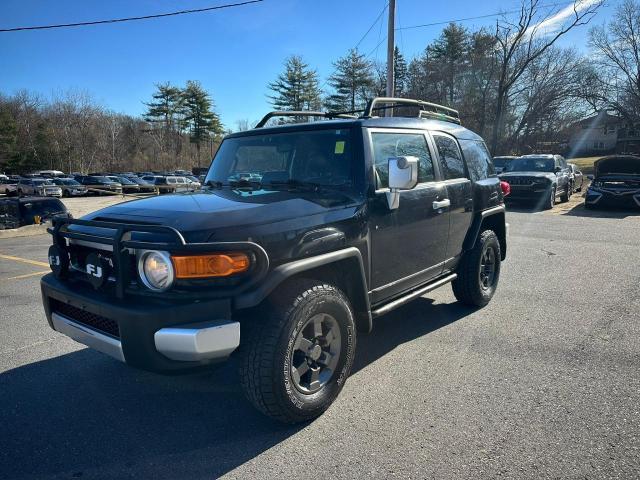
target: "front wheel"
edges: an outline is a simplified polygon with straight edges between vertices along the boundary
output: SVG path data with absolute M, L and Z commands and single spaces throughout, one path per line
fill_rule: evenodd
M 350 373 L 354 358 L 356 341 L 355 324 L 350 304 L 341 291 L 332 285 L 310 280 L 303 280 L 287 285 L 270 301 L 267 318 L 247 318 L 241 321 L 243 338 L 241 347 L 240 376 L 241 384 L 248 399 L 258 410 L 275 419 L 287 423 L 296 423 L 312 419 L 323 413 L 337 397 Z
M 483 230 L 479 236 L 473 249 L 465 253 L 457 270 L 457 277 L 452 283 L 453 294 L 461 302 L 468 305 L 482 307 L 488 304 L 495 292 L 499 280 L 501 263 L 501 252 L 500 245 L 497 235 L 491 230 Z
M 571 196 L 573 188 L 571 182 L 566 185 L 565 191 L 561 194 L 560 199 L 562 203 L 568 202 Z
M 543 207 L 545 210 L 549 210 L 553 208 L 555 204 L 556 188 L 557 187 L 553 186 L 552 185 L 550 193 L 548 195 L 547 199 L 544 204 Z

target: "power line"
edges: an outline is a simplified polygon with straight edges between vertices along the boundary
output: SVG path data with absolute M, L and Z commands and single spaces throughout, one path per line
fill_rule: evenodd
M 395 30 L 401 32 L 404 30 L 420 28 L 443 25 L 445 24 L 462 22 L 472 20 L 488 18 L 511 14 L 520 13 L 520 10 L 514 10 L 510 11 L 506 11 L 483 15 L 449 20 L 417 25 L 396 28 Z M 565 6 L 573 4 L 575 2 L 564 2 L 562 3 L 556 3 L 540 5 L 539 8 L 549 8 L 559 6 Z M 387 38 L 386 35 L 365 57 L 367 58 L 372 55 Z
M 396 28 L 396 30 L 404 30 L 428 27 L 435 26 L 452 23 L 462 22 L 472 20 L 488 18 L 511 14 L 520 13 L 520 10 L 514 10 L 510 11 L 498 12 L 495 13 L 478 16 L 462 18 L 417 25 L 408 26 L 399 28 Z M 573 2 L 563 2 L 561 3 L 557 3 L 542 5 L 539 6 L 539 8 L 544 8 L 560 6 L 565 6 L 570 5 L 575 3 Z
M 358 50 L 357 49 L 361 43 L 366 37 L 372 29 L 378 22 L 386 10 L 388 6 L 388 2 L 385 2 L 385 5 L 369 28 L 360 39 L 355 46 L 354 49 Z M 321 90 L 326 86 L 329 81 L 329 77 L 331 77 L 336 70 L 334 69 L 333 74 L 328 76 L 319 88 Z
M 205 12 L 224 9 L 258 3 L 265 0 L 247 0 L 242 2 L 195 9 L 184 10 L 172 12 L 150 15 L 131 17 L 103 20 L 61 24 L 8 28 L 0 29 L 0 32 L 12 32 L 21 31 L 40 30 L 62 28 L 108 24 L 153 19 L 188 14 Z
M 387 2 L 379 14 L 369 28 L 358 42 L 354 48 L 357 49 L 362 42 L 370 32 L 372 29 L 378 22 L 386 10 L 388 6 L 388 2 Z

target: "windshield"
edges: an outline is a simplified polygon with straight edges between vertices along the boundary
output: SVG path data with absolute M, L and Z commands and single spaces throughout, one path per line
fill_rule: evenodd
M 318 130 L 245 136 L 225 139 L 215 156 L 205 181 L 205 185 L 212 186 L 254 186 L 258 188 L 272 188 L 284 185 L 311 185 L 338 188 L 352 186 L 355 180 L 352 133 L 351 129 L 322 129 Z
M 34 185 L 38 186 L 45 185 L 53 185 L 53 183 L 49 180 L 34 180 Z
M 555 164 L 554 159 L 538 157 L 529 157 L 525 158 L 521 157 L 522 158 L 517 158 L 507 163 L 506 166 L 505 171 L 510 172 L 528 171 L 549 172 L 553 172 Z
M 134 182 L 125 177 L 118 177 L 113 181 L 126 185 L 133 185 L 134 183 Z

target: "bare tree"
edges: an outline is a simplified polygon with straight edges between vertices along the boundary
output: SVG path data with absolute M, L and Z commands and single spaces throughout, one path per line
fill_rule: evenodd
M 547 51 L 559 39 L 575 28 L 588 23 L 593 17 L 602 4 L 604 0 L 574 0 L 572 5 L 556 10 L 546 9 L 540 0 L 522 0 L 519 17 L 515 23 L 504 17 L 497 22 L 495 34 L 498 48 L 499 73 L 493 121 L 494 125 L 491 141 L 492 151 L 496 152 L 498 148 L 498 143 L 504 129 L 505 112 L 507 101 L 512 89 L 526 71 L 530 64 Z
M 608 25 L 595 27 L 590 30 L 590 44 L 595 52 L 594 62 L 599 66 L 600 88 L 593 91 L 600 93 L 599 99 L 606 106 L 612 107 L 629 120 L 633 122 L 640 121 L 640 4 L 633 0 L 626 0 L 616 8 L 613 19 Z

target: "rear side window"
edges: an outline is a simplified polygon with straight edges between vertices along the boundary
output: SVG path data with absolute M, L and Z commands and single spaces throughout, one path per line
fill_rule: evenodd
M 376 188 L 388 188 L 388 162 L 389 158 L 401 156 L 414 156 L 419 159 L 418 166 L 418 183 L 426 182 L 435 180 L 432 158 L 426 142 L 425 135 L 418 133 L 381 133 L 377 132 L 372 134 L 372 138 L 374 159 L 374 165 L 376 173 Z
M 471 140 L 460 140 L 460 144 L 466 162 L 469 175 L 472 181 L 476 181 L 484 179 L 495 174 L 494 165 L 487 149 L 483 142 Z
M 440 157 L 444 178 L 447 179 L 466 178 L 463 160 L 456 141 L 451 137 L 440 134 L 434 134 L 434 140 Z

